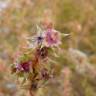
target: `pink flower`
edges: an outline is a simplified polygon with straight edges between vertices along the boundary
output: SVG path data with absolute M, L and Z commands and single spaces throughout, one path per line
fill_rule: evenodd
M 21 63 L 21 65 L 23 69 L 25 72 L 29 72 L 30 68 L 30 65 L 33 63 L 30 61 L 25 62 Z
M 45 44 L 47 47 L 58 46 L 60 43 L 61 45 L 60 36 L 59 32 L 53 29 L 47 29 L 45 33 Z
M 23 62 L 19 64 L 17 64 L 16 68 L 18 69 L 16 70 L 22 71 L 29 72 L 30 68 L 30 66 L 32 63 L 32 61 L 25 61 L 27 62 Z

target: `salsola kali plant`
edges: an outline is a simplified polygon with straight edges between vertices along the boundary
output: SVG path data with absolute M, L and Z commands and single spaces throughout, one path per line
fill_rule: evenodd
M 62 43 L 61 41 L 61 37 L 62 35 L 59 31 L 57 31 L 51 27 L 49 27 L 52 25 L 48 24 L 51 25 L 46 27 L 46 28 L 41 27 L 37 26 L 37 34 L 35 36 L 29 37 L 26 38 L 28 45 L 26 49 L 26 51 L 20 53 L 19 55 L 15 56 L 14 64 L 12 64 L 12 73 L 14 73 L 19 79 L 22 78 L 23 78 L 22 83 L 21 81 L 22 87 L 23 87 L 28 89 L 30 93 L 30 96 L 34 96 L 36 91 L 39 89 L 37 88 L 43 87 L 48 81 L 49 80 L 52 78 L 54 78 L 54 72 L 52 67 L 50 67 L 49 59 L 50 59 L 51 54 L 53 54 L 55 49 L 59 48 L 60 44 Z M 64 35 L 67 36 L 67 34 L 63 34 Z

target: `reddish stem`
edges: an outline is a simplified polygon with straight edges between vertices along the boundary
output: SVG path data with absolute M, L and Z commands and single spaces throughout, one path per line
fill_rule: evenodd
M 29 91 L 30 96 L 35 96 L 32 90 L 30 88 Z

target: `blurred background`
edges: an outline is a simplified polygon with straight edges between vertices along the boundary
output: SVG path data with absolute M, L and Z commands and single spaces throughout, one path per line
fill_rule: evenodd
M 29 96 L 25 91 L 19 88 L 15 81 L 16 81 L 16 77 L 11 74 L 10 71 L 10 66 L 12 63 L 14 53 L 25 45 L 24 37 L 28 36 L 32 36 L 32 35 L 34 31 L 34 27 L 36 24 L 40 24 L 40 22 L 47 19 L 52 21 L 54 24 L 54 28 L 62 33 L 66 33 L 71 35 L 70 36 L 62 38 L 62 42 L 63 42 L 62 46 L 61 46 L 64 52 L 63 56 L 58 57 L 59 64 L 57 64 L 55 70 L 56 70 L 57 78 L 49 83 L 47 87 L 43 88 L 42 88 L 37 92 L 36 96 L 48 96 L 96 96 L 96 73 L 95 69 L 96 65 L 96 0 L 0 0 L 0 96 Z M 84 68 L 84 72 L 80 72 L 83 70 Z

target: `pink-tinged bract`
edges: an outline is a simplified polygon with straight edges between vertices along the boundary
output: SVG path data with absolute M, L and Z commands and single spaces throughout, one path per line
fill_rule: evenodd
M 45 45 L 49 47 L 56 46 L 58 46 L 60 43 L 60 36 L 59 32 L 53 29 L 48 29 L 47 31 L 46 29 L 45 36 Z

